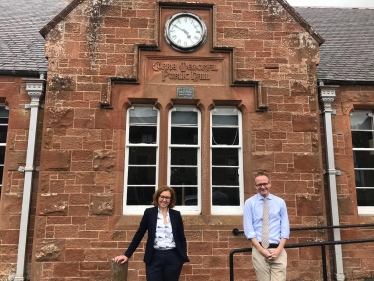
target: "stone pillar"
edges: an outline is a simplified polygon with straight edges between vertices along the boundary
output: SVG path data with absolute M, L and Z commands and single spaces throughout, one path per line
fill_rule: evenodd
M 128 262 L 121 264 L 114 262 L 113 258 L 111 261 L 111 277 L 110 281 L 127 281 L 128 279 Z

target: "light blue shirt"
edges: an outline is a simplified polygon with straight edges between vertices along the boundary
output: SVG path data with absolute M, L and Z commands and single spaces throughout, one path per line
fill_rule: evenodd
M 153 247 L 156 249 L 163 250 L 171 249 L 176 247 L 176 243 L 175 243 L 172 231 L 172 227 L 169 214 L 169 210 L 167 213 L 166 218 L 167 223 L 165 225 L 162 213 L 160 209 L 158 209 L 157 221 L 155 238 Z
M 269 242 L 275 244 L 279 244 L 281 239 L 282 238 L 289 239 L 290 231 L 289 221 L 285 201 L 279 197 L 278 197 L 269 193 L 268 197 L 269 219 Z M 263 212 L 264 198 L 259 194 L 257 194 L 246 200 L 244 207 L 244 218 L 243 216 L 244 233 L 247 239 L 257 238 L 258 242 L 262 242 L 262 230 Z

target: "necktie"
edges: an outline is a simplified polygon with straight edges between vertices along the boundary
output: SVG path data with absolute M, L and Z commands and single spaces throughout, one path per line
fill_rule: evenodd
M 268 202 L 268 198 L 264 198 L 263 214 L 262 233 L 262 247 L 266 249 L 269 247 L 269 215 Z

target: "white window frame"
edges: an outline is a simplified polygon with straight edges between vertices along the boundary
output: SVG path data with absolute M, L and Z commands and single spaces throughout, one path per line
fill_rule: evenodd
M 198 202 L 196 206 L 183 206 L 176 204 L 175 209 L 180 211 L 184 214 L 192 215 L 196 215 L 201 214 L 201 170 L 201 113 L 199 109 L 193 106 L 175 106 L 169 110 L 168 119 L 168 149 L 167 172 L 167 185 L 171 187 L 175 187 L 170 183 L 171 172 L 170 174 L 171 166 L 171 149 L 179 147 L 188 148 L 197 148 L 197 202 Z M 172 112 L 181 109 L 187 111 L 192 111 L 197 112 L 198 118 L 198 126 L 197 124 L 198 132 L 198 136 L 197 145 L 187 145 L 171 144 L 171 120 Z
M 155 190 L 155 192 L 158 186 L 159 162 L 159 146 L 160 140 L 159 142 L 160 136 L 160 113 L 158 109 L 149 105 L 145 105 L 141 104 L 142 105 L 134 105 L 127 110 L 126 123 L 126 143 L 124 163 L 124 181 L 123 204 L 123 214 L 143 214 L 145 209 L 154 205 L 127 205 L 127 199 L 128 185 L 127 187 L 128 173 L 129 150 L 133 147 L 156 147 L 156 161 Z M 134 110 L 137 107 L 152 107 L 153 110 L 157 111 L 157 135 L 155 144 L 132 144 L 129 142 L 130 120 L 130 110 Z
M 238 148 L 238 161 L 239 165 L 238 170 L 239 176 L 239 206 L 214 206 L 211 199 L 209 203 L 211 207 L 211 215 L 242 215 L 244 206 L 244 182 L 243 159 L 243 150 L 242 146 L 243 134 L 242 113 L 237 107 L 231 106 L 219 106 L 211 110 L 210 115 L 210 177 L 210 194 L 212 199 L 213 193 L 212 195 L 213 188 L 218 186 L 213 186 L 212 173 L 213 169 L 212 158 L 212 153 L 213 148 Z M 230 109 L 238 113 L 238 125 L 239 139 L 238 145 L 213 145 L 212 141 L 213 137 L 213 113 L 217 108 Z M 226 125 L 222 127 L 227 127 Z
M 0 166 L 4 167 L 3 168 L 3 172 L 2 179 L 4 179 L 4 172 L 5 160 L 6 148 L 7 144 L 5 139 L 5 143 L 0 143 L 0 146 L 5 148 L 4 155 L 4 159 L 2 165 L 0 162 Z M 0 124 L 0 126 L 9 128 L 8 127 L 9 123 L 9 113 L 8 116 L 8 122 L 5 124 Z M 4 104 L 0 104 L 0 107 L 3 107 L 4 109 L 9 111 L 9 107 Z M 0 196 L 1 196 L 3 184 L 2 185 L 2 181 L 0 181 Z M 7 130 L 8 132 L 8 129 Z
M 361 215 L 374 215 L 374 206 L 358 206 L 358 214 Z M 370 132 L 371 131 L 374 137 L 374 115 L 371 110 L 371 112 L 366 114 L 370 117 L 372 118 L 371 122 L 372 130 L 355 130 L 351 128 L 351 132 L 356 131 L 366 131 Z M 355 179 L 356 177 L 356 171 L 373 171 L 374 173 L 374 168 L 354 168 L 355 173 L 354 174 Z M 374 148 L 354 148 L 352 145 L 352 150 L 355 151 L 373 151 L 374 154 Z M 374 189 L 374 187 L 367 186 L 363 187 L 357 187 L 356 185 L 356 190 L 359 189 Z M 359 111 L 369 111 L 367 110 L 356 110 L 356 112 Z M 356 163 L 355 159 L 353 159 L 354 163 Z M 353 156 L 354 158 L 354 153 Z

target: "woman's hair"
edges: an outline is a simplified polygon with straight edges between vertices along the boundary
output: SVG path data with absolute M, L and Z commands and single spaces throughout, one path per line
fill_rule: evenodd
M 153 201 L 152 203 L 154 206 L 158 206 L 158 199 L 161 193 L 165 191 L 169 191 L 171 195 L 171 197 L 170 202 L 168 207 L 170 208 L 174 208 L 176 204 L 176 195 L 174 189 L 168 186 L 162 186 L 164 187 L 159 187 L 156 191 L 153 196 Z

